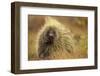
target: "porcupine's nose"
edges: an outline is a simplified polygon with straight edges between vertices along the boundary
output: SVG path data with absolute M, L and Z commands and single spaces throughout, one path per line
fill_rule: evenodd
M 48 36 L 51 38 L 54 38 L 54 33 L 52 32 L 50 32 Z

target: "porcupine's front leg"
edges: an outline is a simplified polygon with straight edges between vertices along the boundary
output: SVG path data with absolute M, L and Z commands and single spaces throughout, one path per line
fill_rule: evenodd
M 46 49 L 47 45 L 43 43 L 40 43 L 40 45 L 38 49 L 38 54 L 40 59 L 44 59 L 48 58 L 49 54 L 49 52 L 47 48 Z

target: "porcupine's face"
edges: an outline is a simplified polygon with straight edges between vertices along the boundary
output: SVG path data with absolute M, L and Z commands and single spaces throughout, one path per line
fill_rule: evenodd
M 52 45 L 53 44 L 55 39 L 56 39 L 57 35 L 56 30 L 54 28 L 50 27 L 47 31 L 45 35 L 46 39 L 46 45 Z

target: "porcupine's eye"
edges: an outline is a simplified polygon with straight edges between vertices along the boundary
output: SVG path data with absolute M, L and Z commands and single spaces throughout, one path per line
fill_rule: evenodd
M 50 45 L 51 43 L 52 45 L 56 36 L 56 34 L 55 30 L 51 28 L 51 29 L 48 30 L 46 36 L 47 37 L 46 44 Z

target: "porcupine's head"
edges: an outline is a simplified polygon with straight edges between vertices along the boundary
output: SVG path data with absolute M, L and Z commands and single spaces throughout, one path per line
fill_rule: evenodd
M 51 53 L 57 51 L 61 50 L 59 51 L 61 51 L 65 49 L 66 47 L 68 50 L 68 52 L 70 47 L 71 49 L 70 44 L 69 42 L 71 42 L 70 39 L 71 41 L 69 34 L 67 37 L 67 35 L 69 32 L 69 30 L 64 30 L 66 29 L 62 26 L 61 25 L 61 24 L 54 19 L 53 22 L 51 19 L 51 17 L 48 21 L 50 22 L 47 22 L 41 30 L 38 37 L 38 54 L 39 58 L 45 59 L 49 59 L 48 58 L 50 54 Z M 69 40 L 66 39 L 70 38 L 69 39 Z
M 48 27 L 46 30 L 45 28 L 46 32 L 45 30 L 44 40 L 45 38 L 44 44 L 46 44 L 48 46 L 53 45 L 55 40 L 57 40 L 57 36 L 58 38 L 56 28 L 52 27 Z

